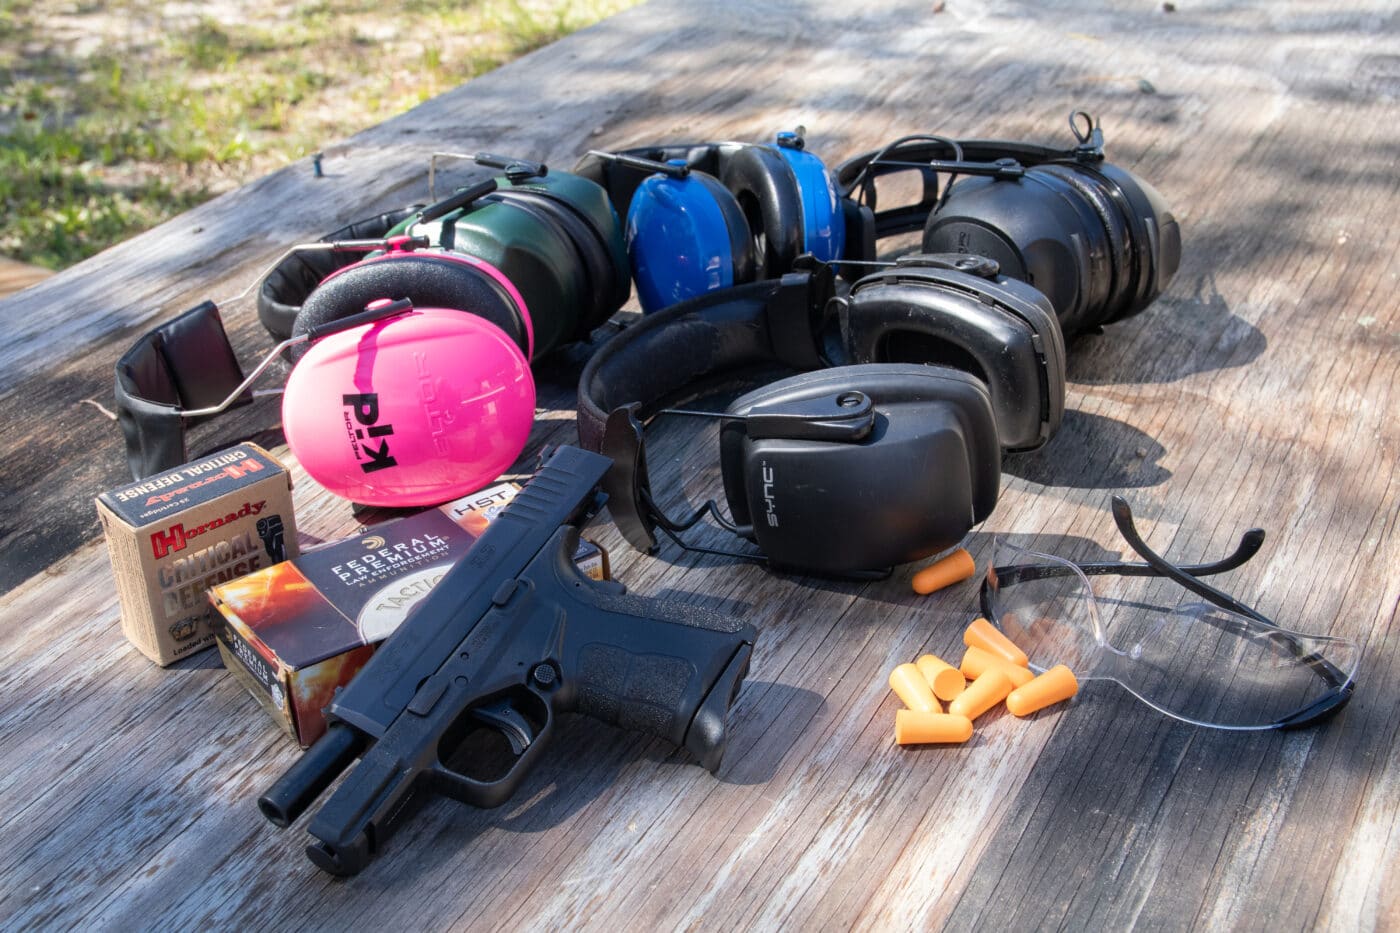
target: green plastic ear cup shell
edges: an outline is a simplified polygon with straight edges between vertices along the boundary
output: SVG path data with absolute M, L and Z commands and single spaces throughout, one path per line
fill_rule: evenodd
M 542 193 L 560 203 L 580 217 L 595 234 L 601 252 L 599 262 L 605 254 L 607 262 L 597 269 L 599 281 L 606 285 L 599 290 L 603 300 L 586 322 L 587 331 L 599 325 L 619 309 L 631 295 L 630 265 L 627 253 L 622 223 L 604 188 L 591 180 L 566 172 L 552 172 L 544 177 L 531 179 L 514 187 L 518 189 Z
M 559 172 L 513 184 L 507 178 L 498 178 L 498 191 L 457 212 L 427 224 L 403 223 L 390 234 L 426 235 L 434 245 L 467 253 L 494 265 L 515 283 L 526 303 L 534 328 L 536 358 L 585 335 L 612 315 L 629 298 L 631 285 L 626 250 L 619 220 L 603 188 L 579 176 Z

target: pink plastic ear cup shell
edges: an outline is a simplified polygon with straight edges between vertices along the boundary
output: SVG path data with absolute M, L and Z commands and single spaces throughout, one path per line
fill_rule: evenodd
M 465 253 L 436 249 L 426 249 L 413 251 L 394 250 L 377 255 L 337 270 L 321 281 L 320 285 L 354 268 L 373 262 L 392 261 L 395 257 L 409 255 L 426 256 L 472 266 L 480 270 L 500 285 L 519 310 L 525 331 L 528 357 L 533 360 L 534 348 L 534 333 L 531 315 L 523 297 L 515 285 L 501 270 L 490 263 Z M 468 312 L 472 309 L 458 309 Z
M 535 409 L 535 388 L 528 362 L 516 344 L 499 328 L 477 316 L 450 309 L 419 309 L 404 315 L 332 335 L 316 342 L 290 373 L 283 401 L 283 425 L 288 444 L 310 476 L 333 493 L 366 505 L 399 507 L 437 504 L 475 490 L 497 478 L 519 456 L 529 436 Z

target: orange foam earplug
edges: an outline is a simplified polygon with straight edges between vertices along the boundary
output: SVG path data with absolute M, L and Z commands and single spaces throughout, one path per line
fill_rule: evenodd
M 950 554 L 916 573 L 912 579 L 912 587 L 917 594 L 926 595 L 971 577 L 975 572 L 975 564 L 970 554 L 965 549 L 959 548 Z
M 960 671 L 968 680 L 974 680 L 990 669 L 995 668 L 1000 669 L 1012 680 L 1013 686 L 1018 688 L 1034 679 L 1035 674 L 1027 668 L 1012 664 L 999 656 L 978 647 L 967 647 L 960 665 Z
M 1068 667 L 1060 663 L 1027 683 L 1013 690 L 1006 698 L 1006 705 L 1009 711 L 1019 717 L 1028 716 L 1050 705 L 1073 697 L 1078 691 L 1078 681 Z
M 898 666 L 889 675 L 889 685 L 910 710 L 928 713 L 942 713 L 943 711 L 931 688 L 915 665 L 910 662 Z
M 1024 667 L 1028 667 L 1028 659 L 1025 653 L 1004 634 L 984 618 L 976 618 L 964 632 L 964 642 L 967 646 L 980 648 L 1003 658 L 1011 663 Z
M 1012 680 L 998 667 L 988 670 L 969 685 L 966 690 L 949 704 L 949 713 L 974 719 L 1004 699 L 1013 689 Z
M 962 692 L 966 685 L 966 679 L 961 671 L 935 655 L 925 654 L 917 659 L 915 664 L 937 698 L 946 701 L 952 700 Z
M 895 725 L 895 742 L 900 745 L 935 743 L 961 743 L 967 741 L 973 733 L 972 721 L 964 716 L 921 712 L 907 709 L 897 711 Z

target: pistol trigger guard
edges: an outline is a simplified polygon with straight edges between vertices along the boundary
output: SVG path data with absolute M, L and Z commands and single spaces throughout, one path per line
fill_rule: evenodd
M 505 737 L 517 757 L 522 755 L 534 741 L 536 736 L 528 721 L 510 704 L 509 700 L 501 700 L 494 703 L 472 709 L 471 713 L 474 718 L 494 728 Z

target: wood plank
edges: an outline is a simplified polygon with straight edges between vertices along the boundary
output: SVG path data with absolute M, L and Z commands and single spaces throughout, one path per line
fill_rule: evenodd
M 0 633 L 8 663 L 0 673 L 1 924 L 137 926 L 237 923 L 498 928 L 502 926 L 922 928 L 930 926 L 1384 928 L 1400 923 L 1400 627 L 1398 434 L 1400 231 L 1396 231 L 1400 25 L 1386 7 L 1178 5 L 999 2 L 980 6 L 885 0 L 852 11 L 786 0 L 756 16 L 741 3 L 640 6 L 329 149 L 323 181 L 298 163 L 0 303 L 12 339 L 0 347 L 0 417 L 9 429 L 0 471 Z M 1358 638 L 1366 652 L 1351 707 L 1326 727 L 1282 735 L 1233 735 L 1176 724 L 1095 683 L 1070 707 L 1026 720 L 990 713 L 966 747 L 895 749 L 887 670 L 926 650 L 954 656 L 976 600 L 973 581 L 928 599 L 910 592 L 911 566 L 876 584 L 778 576 L 724 558 L 632 553 L 606 520 L 595 528 L 628 588 L 745 614 L 762 629 L 751 674 L 730 717 L 731 750 L 716 780 L 667 745 L 570 716 L 548 758 L 507 806 L 493 812 L 431 801 L 366 873 L 348 884 L 325 878 L 300 855 L 304 826 L 280 833 L 261 820 L 251 801 L 297 754 L 208 652 L 162 672 L 119 640 L 114 592 L 89 500 L 123 473 L 115 428 L 91 402 L 109 406 L 112 363 L 140 330 L 204 298 L 239 291 L 287 244 L 425 195 L 425 156 L 434 149 L 511 151 L 567 167 L 584 148 L 687 138 L 755 138 L 803 122 L 813 151 L 837 159 L 913 130 L 1064 141 L 1063 115 L 1079 105 L 1102 117 L 1111 158 L 1153 181 L 1182 218 L 1186 251 L 1176 282 L 1148 313 L 1072 343 L 1066 427 L 1044 450 L 1007 461 L 1001 505 L 968 542 L 982 567 L 994 536 L 1105 555 L 1122 549 L 1106 510 L 1111 491 L 1129 496 L 1149 544 L 1182 561 L 1221 555 L 1253 524 L 1270 532 L 1262 555 L 1230 577 L 1230 589 L 1286 625 Z M 669 423 L 656 430 L 652 462 L 671 505 L 720 494 L 711 433 Z M 305 541 L 350 534 L 356 518 L 299 474 L 295 496 Z M 548 412 L 519 468 L 542 443 L 569 440 L 575 357 L 542 380 Z M 231 330 L 244 360 L 268 345 L 246 304 Z

